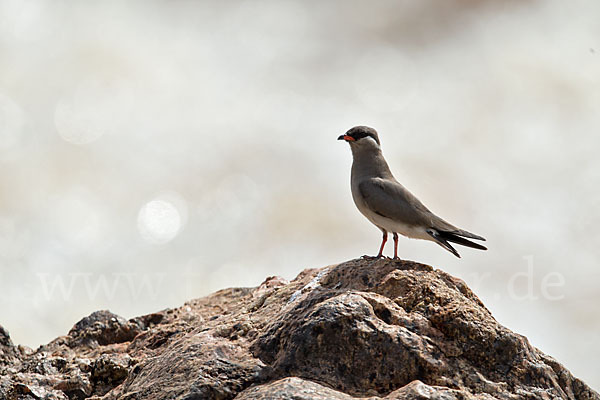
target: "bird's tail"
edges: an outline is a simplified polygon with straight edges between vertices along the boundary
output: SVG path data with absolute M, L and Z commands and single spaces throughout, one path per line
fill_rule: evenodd
M 428 229 L 427 232 L 438 244 L 449 251 L 457 257 L 461 258 L 460 257 L 459 253 L 455 250 L 449 242 L 450 242 L 477 249 L 482 250 L 487 250 L 487 248 L 479 244 L 473 242 L 461 236 L 462 231 L 455 231 L 451 232 L 447 231 L 440 231 L 432 229 Z M 485 239 L 477 235 L 478 240 L 485 240 Z M 475 235 L 471 234 L 473 236 L 477 236 Z

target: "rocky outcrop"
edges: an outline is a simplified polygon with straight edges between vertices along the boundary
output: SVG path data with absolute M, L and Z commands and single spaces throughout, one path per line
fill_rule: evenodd
M 0 328 L 0 399 L 239 399 L 456 399 L 600 399 L 600 395 L 574 377 L 559 363 L 530 345 L 526 339 L 499 324 L 481 302 L 461 280 L 422 264 L 385 259 L 360 259 L 320 269 L 305 270 L 291 282 L 273 276 L 256 288 L 228 289 L 189 302 L 180 307 L 133 319 L 128 321 L 107 311 L 96 312 L 77 323 L 69 333 L 34 351 L 13 345 L 5 331 Z

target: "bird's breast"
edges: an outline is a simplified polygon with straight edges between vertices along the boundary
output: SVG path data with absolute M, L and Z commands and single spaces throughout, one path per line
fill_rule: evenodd
M 382 229 L 388 232 L 395 232 L 410 238 L 430 240 L 432 238 L 422 227 L 406 224 L 400 221 L 396 221 L 372 210 L 368 207 L 358 187 L 358 183 L 353 182 L 351 186 L 352 196 L 355 204 L 359 211 L 372 223 L 380 229 Z

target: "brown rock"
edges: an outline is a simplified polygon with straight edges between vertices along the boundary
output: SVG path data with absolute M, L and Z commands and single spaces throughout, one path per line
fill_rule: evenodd
M 91 370 L 91 383 L 93 384 L 96 395 L 103 395 L 121 383 L 126 379 L 133 364 L 133 360 L 127 353 L 121 354 L 103 354 L 94 361 Z
M 313 382 L 294 377 L 290 377 L 265 384 L 256 386 L 246 390 L 239 394 L 235 399 L 238 400 L 259 400 L 263 399 L 278 400 L 350 400 L 356 399 L 354 397 Z
M 106 345 L 118 343 L 129 342 L 139 334 L 143 329 L 133 321 L 128 321 L 117 315 L 105 310 L 95 312 L 79 321 L 68 333 L 70 347 L 75 347 L 84 345 L 90 347 L 96 347 L 100 345 Z
M 0 325 L 0 349 L 4 348 L 11 347 L 13 346 L 9 333 Z
M 0 399 L 194 399 L 387 399 L 600 399 L 598 394 L 572 375 L 555 360 L 530 345 L 527 339 L 498 324 L 482 303 L 461 280 L 422 264 L 384 259 L 359 259 L 321 269 L 306 270 L 291 282 L 272 276 L 257 288 L 222 290 L 207 297 L 190 301 L 179 308 L 166 310 L 127 321 L 107 311 L 97 312 L 79 321 L 68 334 L 35 351 L 17 351 L 4 331 L 0 329 Z
M 18 357 L 18 352 L 13 344 L 9 334 L 0 324 L 0 372 L 3 365 L 14 363 Z

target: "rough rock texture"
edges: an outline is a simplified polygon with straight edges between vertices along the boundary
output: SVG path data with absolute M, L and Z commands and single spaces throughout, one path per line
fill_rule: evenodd
M 0 327 L 0 399 L 226 399 L 388 399 L 600 399 L 600 395 L 574 377 L 559 363 L 530 345 L 527 339 L 498 324 L 482 303 L 461 280 L 422 264 L 384 259 L 360 259 L 320 269 L 304 270 L 292 283 L 273 276 L 256 288 L 223 290 L 204 298 L 191 301 L 179 308 L 126 320 L 107 311 L 96 312 L 77 323 L 69 333 L 34 351 L 13 344 L 5 330 Z

